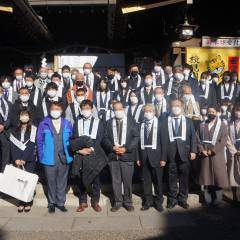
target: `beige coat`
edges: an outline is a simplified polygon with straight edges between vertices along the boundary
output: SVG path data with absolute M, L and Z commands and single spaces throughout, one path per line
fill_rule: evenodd
M 208 127 L 208 123 L 204 123 L 200 125 L 200 130 L 198 133 L 197 142 L 198 140 L 198 150 L 200 153 L 204 150 L 208 150 L 210 149 L 214 151 L 217 155 L 210 157 L 205 157 L 203 156 L 199 157 L 199 166 L 200 164 L 199 173 L 199 184 L 206 186 L 215 186 L 223 188 L 229 186 L 227 171 L 226 160 L 226 154 L 227 134 L 228 134 L 227 130 L 227 126 L 222 122 L 218 133 L 217 140 L 215 145 L 202 143 L 203 138 L 202 134 L 204 131 L 204 140 L 212 140 L 212 139 L 216 125 L 216 122 L 209 132 Z
M 227 148 L 227 163 L 228 175 L 230 186 L 240 186 L 240 157 L 235 155 L 237 152 L 238 151 L 235 144 L 234 143 L 230 129 L 229 127 L 228 131 Z

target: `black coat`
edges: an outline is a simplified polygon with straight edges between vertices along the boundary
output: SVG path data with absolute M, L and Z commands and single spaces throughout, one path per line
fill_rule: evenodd
M 188 161 L 189 157 L 189 153 L 197 153 L 196 133 L 195 130 L 192 120 L 186 117 L 186 142 L 181 139 L 177 139 L 173 142 L 170 142 L 168 127 L 168 118 L 166 118 L 161 122 L 162 126 L 162 131 L 160 132 L 162 141 L 162 160 L 171 162 L 175 161 L 176 154 L 178 151 L 181 161 L 185 162 Z M 182 129 L 181 124 L 179 127 L 179 131 L 181 134 Z
M 141 149 L 141 141 L 140 139 L 139 154 L 140 160 L 142 163 L 142 165 L 145 165 L 149 160 L 150 165 L 153 167 L 159 167 L 160 165 L 160 160 L 165 160 L 163 159 L 162 158 L 162 142 L 161 135 L 162 127 L 160 121 L 158 123 L 157 144 L 157 148 L 155 149 L 149 148 Z M 145 145 L 151 145 L 152 143 L 153 125 L 152 123 L 152 128 L 148 138 L 148 140 L 145 135 Z
M 225 99 L 221 99 L 221 86 L 225 84 L 224 83 L 220 83 L 217 88 L 217 98 L 218 104 L 221 104 L 221 101 Z M 229 100 L 233 103 L 235 103 L 237 93 L 237 89 L 236 84 L 233 84 L 234 87 L 233 96 L 232 94 L 232 99 Z M 232 85 L 230 82 L 229 85 L 230 83 L 228 91 L 225 88 L 224 86 L 224 96 L 230 96 L 231 90 L 231 85 Z
M 71 149 L 74 154 L 74 158 L 72 166 L 72 173 L 74 176 L 78 176 L 82 175 L 83 184 L 87 187 L 90 185 L 95 178 L 102 170 L 107 164 L 107 158 L 101 146 L 101 142 L 103 137 L 103 124 L 101 120 L 99 122 L 97 134 L 96 139 L 92 139 L 87 136 L 79 136 L 78 129 L 78 121 L 74 125 L 74 132 L 73 137 L 70 142 Z M 77 153 L 77 151 L 83 148 L 89 148 L 94 147 L 94 152 L 88 155 L 84 156 Z M 93 119 L 92 117 L 90 127 L 90 133 L 93 125 Z
M 118 157 L 118 160 L 127 162 L 136 161 L 136 150 L 138 146 L 139 140 L 139 129 L 138 127 L 132 118 L 127 117 L 127 121 L 126 140 L 126 144 L 122 147 L 126 147 L 126 151 L 123 155 Z M 104 137 L 103 140 L 103 147 L 110 161 L 111 160 L 116 160 L 117 156 L 113 150 L 114 144 L 113 134 L 113 130 L 112 125 L 113 119 L 109 119 L 106 124 Z
M 12 104 L 6 100 L 5 101 L 7 102 L 8 108 L 8 116 L 5 122 L 1 114 L 0 115 L 0 124 L 3 125 L 4 125 L 5 130 L 9 129 L 10 125 L 10 115 L 12 111 Z M 1 104 L 4 115 L 6 112 L 5 106 L 3 103 Z M 1 102 L 1 98 L 0 100 Z
M 26 145 L 26 149 L 23 151 L 20 149 L 10 141 L 10 145 L 12 162 L 15 163 L 16 160 L 22 160 L 26 162 L 26 163 L 24 166 L 25 170 L 31 172 L 33 172 L 36 160 L 35 149 L 35 143 L 28 141 Z M 21 137 L 21 131 L 16 128 L 11 129 L 11 133 L 14 137 L 20 141 Z M 30 132 L 26 132 L 24 136 L 24 142 L 26 142 L 30 137 Z

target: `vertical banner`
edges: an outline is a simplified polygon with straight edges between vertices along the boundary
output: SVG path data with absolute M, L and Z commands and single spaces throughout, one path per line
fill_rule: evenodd
M 234 57 L 236 56 L 232 57 L 230 56 L 228 60 L 228 70 L 231 72 L 239 72 L 239 57 Z

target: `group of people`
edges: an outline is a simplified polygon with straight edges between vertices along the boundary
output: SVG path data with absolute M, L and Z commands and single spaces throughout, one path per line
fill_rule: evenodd
M 78 212 L 82 212 L 88 207 L 87 192 L 91 187 L 91 207 L 97 212 L 101 212 L 102 208 L 99 204 L 101 188 L 100 176 L 103 169 L 109 169 L 111 176 L 114 202 L 111 211 L 116 212 L 123 206 L 127 211 L 134 211 L 132 199 L 132 180 L 135 169 L 140 168 L 142 187 L 142 211 L 155 207 L 159 212 L 163 212 L 163 174 L 167 181 L 167 208 L 174 208 L 177 204 L 185 209 L 189 209 L 188 198 L 190 180 L 202 187 L 205 206 L 216 206 L 222 203 L 222 188 L 233 187 L 233 193 L 240 184 L 240 107 L 239 96 L 240 90 L 237 73 L 226 71 L 221 77 L 214 73 L 203 72 L 198 80 L 194 75 L 191 65 L 161 67 L 161 63 L 156 61 L 151 72 L 142 76 L 137 65 L 131 65 L 127 76 L 123 77 L 118 69 L 109 67 L 105 76 L 94 73 L 91 63 L 84 63 L 82 72 L 63 65 L 61 74 L 48 67 L 41 67 L 36 75 L 31 65 L 15 69 L 13 77 L 2 76 L 0 82 L 0 146 L 1 172 L 9 162 L 32 173 L 39 162 L 44 172 L 47 187 L 48 209 L 49 213 L 54 213 L 56 208 L 66 213 L 66 192 L 68 180 L 71 176 L 78 188 L 79 200 Z M 18 212 L 30 212 L 32 203 L 19 202 Z M 238 195 L 234 194 L 235 201 Z

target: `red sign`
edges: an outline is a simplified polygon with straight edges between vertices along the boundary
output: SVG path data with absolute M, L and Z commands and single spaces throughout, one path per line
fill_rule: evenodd
M 228 63 L 228 70 L 231 72 L 239 72 L 239 57 L 237 56 L 235 57 L 229 56 Z

